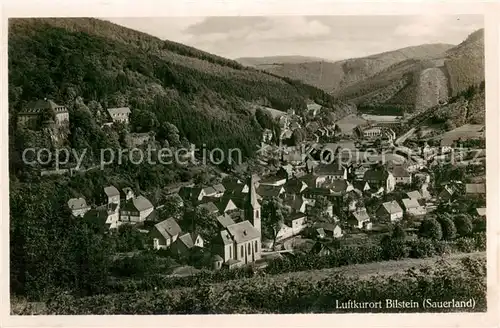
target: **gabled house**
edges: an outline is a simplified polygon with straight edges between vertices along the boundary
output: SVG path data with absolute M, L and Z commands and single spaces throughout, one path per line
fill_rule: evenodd
M 108 186 L 104 188 L 104 192 L 107 203 L 108 204 L 117 204 L 119 208 L 120 204 L 120 193 L 116 187 L 112 186 Z
M 292 209 L 292 211 L 301 213 L 305 213 L 308 203 L 304 198 L 304 197 L 299 195 L 299 196 L 292 197 L 285 199 L 285 200 L 284 204 Z
M 83 217 L 86 220 L 93 222 L 95 222 L 103 227 L 104 231 L 107 231 L 112 229 L 116 229 L 120 226 L 119 218 L 119 214 L 117 210 L 117 204 L 108 204 L 110 205 L 105 204 L 97 207 L 86 212 Z
M 403 216 L 403 211 L 399 204 L 394 200 L 395 201 L 387 202 L 383 203 L 376 212 L 378 218 L 382 219 L 382 221 L 389 222 L 393 222 L 401 220 Z
M 357 210 L 356 211 L 350 212 L 350 216 L 348 219 L 348 224 L 356 228 L 369 230 L 371 229 L 371 225 L 370 218 L 366 210 L 366 208 L 362 208 Z
M 313 246 L 310 251 L 311 254 L 322 256 L 328 256 L 334 253 L 334 249 L 326 243 L 321 241 L 317 241 Z
M 128 124 L 129 122 L 129 116 L 131 112 L 129 107 L 121 107 L 117 108 L 108 108 L 107 111 L 113 122 L 118 122 Z
M 220 197 L 218 202 L 216 204 L 219 213 L 227 213 L 238 209 L 237 205 L 236 204 L 231 198 L 229 195 L 229 197 L 223 196 L 225 197 Z
M 171 248 L 172 253 L 178 256 L 185 257 L 189 256 L 191 250 L 195 247 L 203 248 L 204 242 L 202 238 L 199 234 L 193 233 L 186 233 L 181 235 L 172 243 Z
M 485 184 L 466 184 L 465 189 L 467 197 L 468 196 L 475 196 L 473 197 L 481 196 L 485 196 L 486 194 L 486 188 Z
M 324 223 L 316 223 L 313 225 L 313 229 L 322 229 L 327 237 L 338 238 L 342 237 L 343 233 L 341 228 L 338 224 Z
M 276 186 L 264 185 L 261 184 L 257 189 L 257 194 L 264 198 L 280 197 L 285 191 L 284 187 L 280 186 Z
M 150 235 L 153 241 L 153 249 L 164 249 L 170 246 L 174 242 L 175 242 L 181 232 L 181 228 L 173 218 L 169 218 L 154 225 L 153 229 L 150 231 Z
M 217 214 L 219 213 L 219 209 L 215 204 L 214 202 L 206 202 L 208 203 L 203 203 L 198 205 L 197 207 L 201 209 L 205 209 L 209 214 Z
M 406 193 L 406 195 L 407 195 L 409 199 L 416 199 L 417 201 L 423 199 L 423 197 L 419 191 L 415 190 L 416 191 L 411 191 Z
M 46 98 L 30 102 L 17 114 L 17 122 L 18 126 L 36 130 L 48 125 L 54 124 L 58 127 L 66 125 L 69 125 L 69 113 L 66 107 L 57 104 Z
M 133 192 L 132 188 L 128 187 L 126 187 L 122 189 L 120 194 L 122 203 L 123 202 L 125 202 L 129 200 L 134 198 L 135 196 L 134 192 Z
M 443 201 L 447 201 L 451 199 L 455 193 L 455 188 L 451 185 L 445 185 L 443 189 L 439 194 L 438 198 Z
M 269 176 L 262 179 L 259 183 L 259 187 L 262 186 L 282 186 L 286 183 L 287 179 L 278 175 L 274 176 Z
M 354 189 L 361 191 L 362 193 L 370 190 L 371 189 L 369 183 L 365 181 L 353 181 L 352 184 Z
M 86 202 L 84 198 L 70 198 L 67 203 L 69 208 L 71 211 L 73 216 L 78 217 L 83 217 L 91 208 Z
M 153 212 L 154 208 L 153 204 L 145 197 L 141 195 L 135 198 L 129 200 L 124 204 L 120 210 L 120 220 L 124 222 L 131 222 L 135 223 L 144 221 L 149 215 Z
M 392 168 L 392 174 L 394 177 L 396 185 L 397 184 L 411 184 L 412 180 L 411 174 L 410 174 L 406 168 L 401 165 L 397 165 Z
M 302 193 L 308 186 L 303 180 L 294 177 L 294 178 L 288 180 L 284 185 L 285 192 L 288 194 L 293 194 L 298 195 Z
M 402 201 L 403 207 L 407 214 L 413 215 L 416 216 L 423 216 L 427 213 L 425 207 L 420 204 L 417 199 L 411 198 L 409 199 L 402 199 Z
M 313 174 L 317 176 L 319 180 L 334 179 L 347 179 L 347 170 L 342 164 L 335 162 L 334 162 L 330 164 L 321 164 L 316 167 L 313 171 Z
M 378 188 L 383 187 L 386 193 L 392 192 L 395 188 L 395 178 L 391 173 L 384 169 L 378 168 L 374 168 L 376 169 L 371 169 L 367 170 L 364 174 L 364 181 L 368 182 L 370 186 Z
M 283 222 L 280 223 L 280 228 L 276 234 L 276 240 L 279 241 L 289 238 L 298 234 L 306 228 L 306 213 L 296 212 L 287 217 Z

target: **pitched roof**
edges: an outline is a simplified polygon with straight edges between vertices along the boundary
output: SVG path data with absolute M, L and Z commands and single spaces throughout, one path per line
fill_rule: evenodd
M 158 223 L 154 226 L 160 233 L 166 239 L 172 238 L 172 237 L 181 233 L 181 228 L 173 218 L 169 218 L 165 220 Z
M 466 184 L 466 193 L 471 194 L 484 194 L 486 193 L 486 189 L 485 184 Z
M 69 208 L 73 210 L 81 209 L 89 207 L 88 206 L 84 198 L 70 198 L 67 203 Z
M 320 164 L 315 168 L 314 173 L 317 175 L 343 175 L 345 171 L 345 169 L 341 164 L 336 162 L 333 162 L 329 164 Z
M 298 196 L 293 199 L 287 199 L 284 204 L 290 207 L 294 210 L 296 211 L 300 211 L 301 208 L 305 202 L 304 198 L 302 196 Z
M 145 197 L 141 195 L 139 197 L 133 198 L 126 202 L 125 206 L 123 207 L 128 210 L 132 210 L 137 209 L 135 210 L 142 211 L 147 210 L 154 207 L 150 201 Z
M 220 184 L 216 184 L 212 187 L 214 188 L 216 192 L 220 193 L 224 193 L 226 189 L 225 188 L 223 184 L 219 183 Z
M 363 208 L 356 211 L 352 212 L 353 217 L 359 222 L 363 222 L 371 220 L 365 208 Z
M 113 115 L 120 114 L 130 114 L 131 111 L 129 107 L 120 107 L 116 108 L 108 108 L 107 110 L 109 114 L 113 116 Z
M 54 111 L 57 113 L 67 112 L 67 108 L 64 106 L 59 105 L 55 103 L 51 100 L 44 99 L 40 99 L 38 100 L 29 102 L 23 110 L 18 113 L 21 114 L 29 114 L 40 113 L 45 110 L 49 109 Z
M 217 220 L 221 225 L 224 229 L 225 228 L 230 225 L 235 224 L 235 223 L 232 218 L 228 214 L 224 214 L 224 215 L 217 216 Z
M 265 197 L 278 197 L 283 189 L 283 187 L 281 186 L 264 185 L 260 185 L 257 189 L 257 192 L 260 196 Z
M 419 204 L 417 199 L 412 198 L 410 199 L 402 199 L 403 206 L 408 210 L 409 209 L 413 209 L 421 207 L 421 205 Z
M 191 233 L 186 233 L 178 237 L 178 240 L 184 244 L 188 249 L 194 247 L 195 238 L 194 240 L 193 237 Z
M 212 195 L 216 193 L 216 190 L 212 187 L 211 186 L 203 188 L 204 193 L 207 195 Z
M 356 180 L 351 183 L 353 183 L 353 187 L 358 190 L 363 191 L 366 186 L 369 191 L 370 187 L 368 183 L 369 182 Z
M 227 230 L 222 230 L 219 235 L 220 239 L 221 240 L 223 245 L 225 245 L 232 244 L 233 242 L 232 238 L 230 234 Z
M 305 213 L 300 212 L 296 211 L 284 219 L 285 223 L 291 227 L 294 220 L 296 220 L 304 218 L 307 216 Z
M 197 206 L 200 208 L 204 208 L 210 213 L 217 213 L 219 210 L 217 206 L 212 202 L 206 202 L 208 203 L 203 203 Z
M 236 243 L 241 243 L 260 237 L 260 232 L 252 226 L 252 224 L 247 220 L 225 227 Z
M 389 214 L 399 213 L 403 211 L 399 205 L 395 200 L 392 201 L 383 203 L 382 206 Z
M 423 198 L 419 191 L 415 190 L 416 191 L 411 191 L 406 193 L 407 196 L 411 199 L 416 199 L 418 200 Z
M 120 194 L 117 188 L 113 186 L 108 186 L 104 188 L 104 191 L 105 193 L 108 197 L 119 196 Z
M 302 180 L 298 178 L 294 177 L 286 182 L 283 187 L 287 193 L 293 193 L 297 194 L 304 190 L 306 187 L 307 189 L 307 184 Z
M 368 169 L 364 174 L 363 180 L 364 178 L 364 180 L 373 181 L 373 180 L 378 181 L 384 181 L 388 178 L 389 174 L 386 170 L 382 169 Z
M 482 208 L 477 208 L 476 211 L 479 216 L 485 216 L 486 214 L 486 208 L 484 207 Z

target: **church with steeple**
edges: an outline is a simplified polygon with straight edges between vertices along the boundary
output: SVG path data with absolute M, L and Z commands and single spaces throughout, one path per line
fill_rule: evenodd
M 243 204 L 244 220 L 235 224 L 230 217 L 226 217 L 223 223 L 224 229 L 220 231 L 215 240 L 213 249 L 214 255 L 214 261 L 213 265 L 214 269 L 218 269 L 224 265 L 230 268 L 237 267 L 255 262 L 261 258 L 261 206 L 259 203 L 256 192 L 254 178 L 251 176 L 247 179 L 248 191 Z

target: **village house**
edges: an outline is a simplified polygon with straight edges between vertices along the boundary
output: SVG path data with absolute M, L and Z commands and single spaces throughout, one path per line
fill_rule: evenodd
M 320 113 L 322 106 L 316 103 L 309 103 L 311 104 L 307 104 L 307 112 L 313 117 L 314 117 Z
M 292 209 L 292 211 L 301 213 L 305 213 L 307 208 L 308 203 L 309 204 L 306 200 L 302 195 L 291 195 L 289 198 L 287 194 L 284 204 Z
M 131 112 L 130 108 L 128 107 L 121 107 L 117 108 L 108 108 L 107 111 L 109 115 L 114 123 L 116 122 L 128 124 L 129 122 L 129 116 Z
M 216 204 L 219 213 L 227 213 L 238 209 L 238 206 L 237 206 L 235 201 L 229 196 L 222 196 L 224 197 L 220 197 Z
M 323 232 L 324 231 L 326 237 L 337 238 L 343 237 L 343 233 L 341 227 L 337 224 L 319 222 L 313 224 L 313 229 L 317 230 L 321 228 Z
M 375 138 L 381 137 L 383 133 L 381 127 L 373 126 L 375 127 L 368 127 L 366 128 L 358 127 L 358 130 L 361 137 L 370 139 Z
M 417 199 L 411 198 L 409 199 L 402 199 L 402 202 L 403 208 L 407 214 L 419 217 L 423 216 L 427 213 L 425 207 L 420 204 Z
M 286 182 L 283 186 L 287 195 L 298 195 L 302 193 L 308 186 L 304 181 L 298 178 L 294 177 Z
M 18 126 L 37 130 L 44 126 L 55 124 L 56 127 L 69 126 L 69 114 L 66 107 L 57 104 L 52 101 L 46 99 L 29 102 L 17 115 L 17 120 Z
M 144 133 L 130 133 L 126 135 L 125 140 L 126 143 L 129 148 L 136 148 L 140 146 L 142 146 L 146 144 L 153 143 L 155 140 L 155 135 L 151 133 L 148 132 Z
M 199 234 L 193 233 L 186 233 L 181 235 L 172 243 L 170 248 L 172 253 L 180 257 L 187 257 L 190 255 L 190 251 L 195 247 L 203 248 L 204 243 L 202 238 Z
M 333 248 L 329 245 L 326 243 L 322 241 L 317 241 L 313 246 L 311 249 L 310 253 L 315 255 L 322 256 L 328 256 L 334 253 L 334 248 Z
M 414 199 L 418 201 L 422 199 L 423 199 L 423 197 L 419 191 L 415 190 L 416 191 L 411 191 L 406 193 L 409 199 Z
M 303 231 L 306 227 L 306 213 L 296 212 L 286 218 L 281 224 L 276 236 L 276 240 L 278 241 L 286 239 L 296 235 Z
M 318 177 L 318 183 L 321 184 L 327 179 L 331 180 L 342 179 L 347 180 L 347 170 L 344 166 L 339 163 L 334 162 L 330 164 L 320 164 L 313 170 L 313 174 Z
M 412 180 L 411 174 L 410 174 L 406 168 L 401 165 L 397 165 L 392 168 L 392 172 L 391 172 L 394 177 L 396 185 L 397 184 L 411 184 Z
M 219 209 L 215 204 L 214 202 L 208 201 L 210 202 L 203 203 L 198 205 L 197 208 L 206 210 L 208 214 L 217 214 L 219 213 Z
M 363 193 L 371 190 L 369 183 L 365 181 L 353 181 L 352 184 L 354 189 L 357 190 L 361 191 Z
M 134 198 L 135 196 L 134 192 L 133 192 L 132 188 L 128 187 L 126 187 L 122 189 L 120 194 L 121 198 L 121 202 L 125 203 L 127 201 Z
M 394 200 L 395 201 L 387 202 L 383 203 L 376 212 L 378 218 L 382 219 L 382 221 L 387 222 L 393 222 L 401 220 L 403 217 L 403 211 L 399 204 Z
M 364 207 L 352 212 L 350 212 L 347 223 L 351 226 L 355 228 L 361 229 L 370 230 L 371 228 L 370 216 L 368 214 L 365 207 L 364 209 Z
M 472 197 L 478 197 L 485 196 L 486 194 L 486 188 L 485 184 L 466 184 L 465 188 L 466 194 L 467 196 Z
M 119 214 L 116 208 L 116 204 L 109 205 L 105 204 L 97 207 L 88 211 L 83 215 L 84 219 L 89 221 L 96 222 L 103 227 L 104 231 L 108 231 L 112 229 L 116 229 L 120 226 L 119 218 Z
M 174 218 L 169 218 L 165 220 L 158 223 L 154 225 L 150 232 L 150 235 L 153 241 L 153 249 L 164 249 L 170 246 L 174 242 L 175 242 L 181 232 L 181 228 L 177 223 Z
M 257 189 L 257 194 L 261 196 L 263 199 L 282 196 L 285 192 L 285 188 L 283 186 L 265 185 L 261 184 Z
M 371 187 L 381 188 L 382 187 L 387 193 L 392 192 L 395 188 L 395 184 L 396 184 L 394 176 L 389 172 L 385 169 L 381 168 L 373 168 L 375 169 L 370 169 L 365 172 L 364 177 L 364 181 L 368 182 Z
M 69 208 L 71 211 L 73 216 L 78 217 L 83 217 L 91 208 L 86 202 L 84 198 L 71 198 L 67 203 Z
M 123 222 L 127 222 L 136 223 L 145 221 L 148 216 L 154 211 L 154 207 L 150 201 L 144 196 L 140 195 L 140 196 L 128 200 L 122 207 L 120 211 L 120 220 Z
M 108 186 L 104 188 L 104 194 L 108 205 L 112 204 L 116 204 L 118 209 L 119 209 L 120 205 L 120 193 L 116 187 L 112 186 Z
M 439 192 L 438 198 L 443 201 L 447 201 L 451 199 L 455 193 L 455 189 L 454 187 L 450 185 L 446 185 L 440 193 Z

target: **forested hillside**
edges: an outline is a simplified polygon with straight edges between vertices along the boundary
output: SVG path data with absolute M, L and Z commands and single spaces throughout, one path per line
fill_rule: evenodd
M 146 127 L 140 119 L 132 120 L 132 129 L 157 131 L 162 123 L 169 122 L 178 127 L 181 136 L 197 144 L 205 143 L 209 147 L 241 147 L 246 155 L 251 155 L 251 147 L 257 143 L 260 128 L 244 105 L 244 101 L 259 102 L 281 110 L 293 107 L 298 109 L 305 108 L 305 99 L 310 98 L 325 105 L 332 102 L 332 98 L 318 89 L 242 66 L 236 62 L 212 55 L 174 42 L 166 41 L 101 20 L 84 18 L 76 19 L 12 19 L 9 23 L 9 103 L 12 115 L 30 100 L 47 97 L 73 110 L 75 98 L 82 97 L 85 103 L 94 101 L 104 108 L 118 106 L 131 106 L 134 118 L 148 116 Z
M 54 150 L 49 129 L 38 131 L 16 128 L 16 114 L 31 100 L 47 98 L 68 108 L 70 121 L 68 138 L 63 146 L 80 152 L 88 150 L 83 166 L 94 164 L 100 149 L 118 149 L 127 147 L 125 137 L 131 132 L 154 132 L 160 146 L 174 148 L 192 143 L 209 148 L 217 147 L 223 150 L 238 147 L 244 156 L 251 156 L 260 140 L 262 127 L 248 104 L 260 104 L 282 110 L 292 107 L 299 111 L 305 109 L 308 98 L 333 109 L 333 98 L 319 89 L 242 66 L 236 62 L 212 55 L 174 42 L 166 41 L 101 20 L 83 18 L 53 19 L 13 19 L 9 21 L 9 82 L 10 256 L 11 291 L 36 298 L 45 297 L 49 291 L 59 292 L 57 288 L 86 289 L 100 284 L 107 275 L 108 258 L 117 244 L 81 221 L 70 218 L 66 202 L 73 197 L 84 197 L 90 206 L 102 205 L 102 188 L 111 184 L 119 188 L 131 187 L 138 193 L 146 195 L 154 203 L 162 200 L 162 191 L 165 186 L 180 181 L 208 184 L 215 175 L 204 172 L 213 168 L 186 167 L 175 163 L 168 165 L 150 165 L 145 161 L 136 165 L 129 163 L 110 165 L 104 169 L 75 175 L 40 177 L 40 168 L 24 164 L 20 156 L 25 148 L 46 148 Z M 130 126 L 115 124 L 111 127 L 104 126 L 106 108 L 128 105 L 131 109 Z

